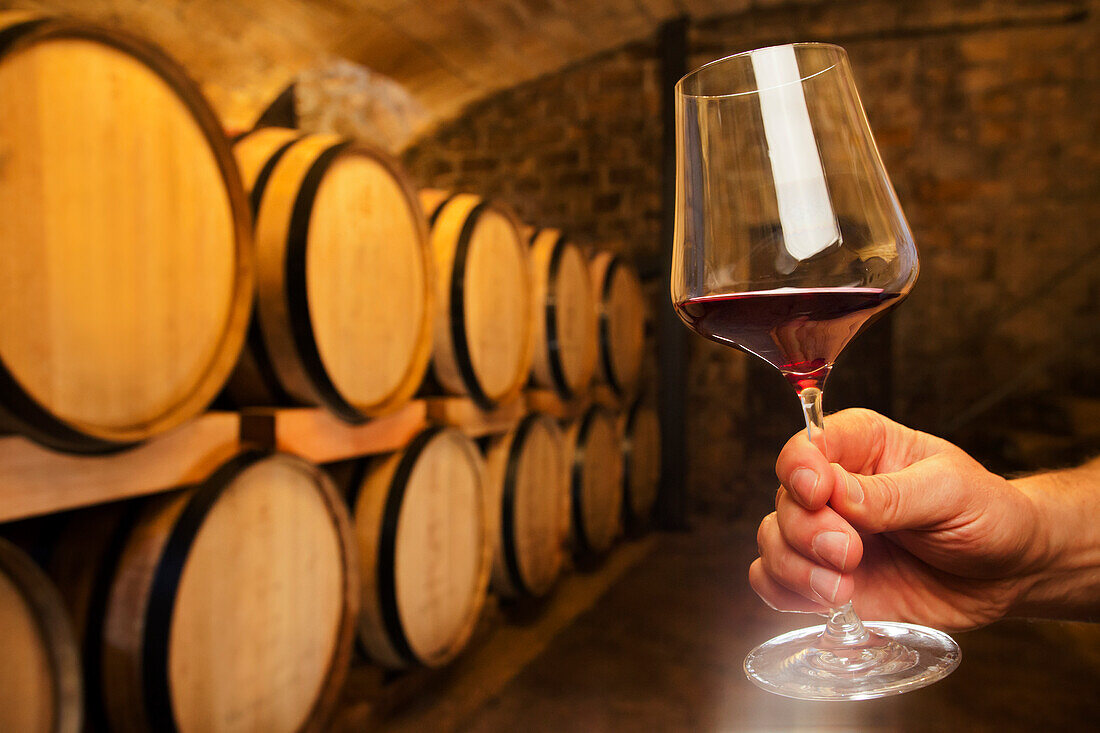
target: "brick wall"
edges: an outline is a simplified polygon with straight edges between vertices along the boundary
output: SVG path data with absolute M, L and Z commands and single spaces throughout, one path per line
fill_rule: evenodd
M 1086 255 L 1097 246 L 1100 226 L 1100 88 L 1097 84 L 1100 3 L 1050 0 L 954 1 L 859 0 L 854 2 L 783 2 L 693 24 L 689 66 L 760 45 L 807 39 L 837 42 L 847 47 L 871 124 L 920 248 L 923 270 L 912 296 L 896 313 L 894 347 L 895 415 L 904 421 L 942 433 L 966 406 L 1015 376 L 1039 355 L 1054 354 L 1051 363 L 1035 365 L 1032 387 L 1080 371 L 1100 374 L 1097 323 L 1100 266 Z M 582 244 L 600 244 L 649 262 L 660 253 L 660 114 L 656 48 L 637 44 L 487 99 L 407 152 L 406 163 L 420 182 L 503 197 L 529 222 L 566 228 Z M 699 505 L 736 512 L 743 499 L 737 480 L 744 458 L 739 438 L 754 429 L 744 418 L 745 357 L 692 338 L 689 395 L 689 483 Z M 665 283 L 656 283 L 653 298 L 665 298 Z M 793 403 L 776 408 L 797 412 Z
M 656 257 L 660 251 L 660 183 L 661 127 L 656 48 L 640 43 L 498 95 L 470 108 L 462 118 L 449 124 L 408 151 L 404 160 L 411 173 L 424 182 L 450 189 L 472 191 L 502 199 L 512 205 L 523 220 L 536 225 L 560 227 L 568 231 L 579 245 L 597 245 L 641 257 Z

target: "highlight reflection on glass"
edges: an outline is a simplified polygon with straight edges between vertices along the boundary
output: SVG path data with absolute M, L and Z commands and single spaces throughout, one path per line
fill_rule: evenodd
M 689 74 L 677 84 L 677 205 L 671 295 L 681 319 L 701 335 L 760 357 L 779 369 L 800 397 L 810 440 L 826 452 L 821 392 L 838 354 L 853 337 L 908 294 L 920 268 L 912 236 L 874 143 L 843 48 L 826 44 L 796 44 L 756 50 L 713 62 Z M 784 634 L 752 650 L 745 662 L 745 672 L 754 683 L 771 692 L 796 698 L 834 700 L 873 698 L 917 689 L 948 675 L 959 663 L 959 648 L 949 636 L 933 629 L 895 622 L 862 623 L 849 603 L 828 612 L 827 624 Z
M 769 151 L 772 177 L 775 183 L 778 214 L 784 245 L 788 253 L 797 260 L 805 260 L 837 243 L 840 238 L 835 213 L 832 208 L 810 120 L 793 46 L 781 46 L 758 50 L 749 55 L 758 86 L 761 119 Z

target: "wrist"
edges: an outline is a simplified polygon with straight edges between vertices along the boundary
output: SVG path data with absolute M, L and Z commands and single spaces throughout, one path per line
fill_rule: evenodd
M 1043 608 L 1049 601 L 1048 596 L 1052 595 L 1050 586 L 1054 577 L 1058 575 L 1055 567 L 1064 549 L 1062 540 L 1059 535 L 1055 509 L 1051 504 L 1052 478 L 1050 474 L 1039 474 L 1011 480 L 1009 484 L 1024 497 L 1030 510 L 1030 524 L 1032 528 L 1015 586 L 1014 599 L 1006 615 L 1031 617 L 1044 616 Z
M 1026 498 L 1032 512 L 1032 528 L 1016 585 L 1015 601 L 1011 605 L 1008 615 L 1045 618 L 1094 619 L 1100 609 L 1100 535 L 1095 518 L 1100 507 L 1100 471 L 1093 467 L 1026 476 L 1009 483 Z

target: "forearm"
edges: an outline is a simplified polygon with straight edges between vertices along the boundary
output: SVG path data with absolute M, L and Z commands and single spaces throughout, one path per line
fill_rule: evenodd
M 1022 582 L 1018 601 L 1011 610 L 1011 615 L 1100 621 L 1100 459 L 1096 459 L 1078 468 L 1051 472 L 1014 480 L 1013 484 L 1031 500 L 1036 512 L 1038 542 Z

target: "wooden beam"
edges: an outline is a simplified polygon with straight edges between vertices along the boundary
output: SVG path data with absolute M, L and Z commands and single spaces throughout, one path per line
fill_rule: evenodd
M 411 402 L 392 414 L 357 425 L 349 424 L 320 408 L 261 408 L 245 410 L 241 417 L 241 442 L 267 449 L 289 452 L 317 463 L 327 463 L 367 455 L 391 452 L 401 449 L 419 432 L 427 426 L 427 407 L 423 400 Z
M 482 409 L 469 397 L 434 397 L 426 399 L 427 415 L 432 423 L 460 428 L 473 438 L 508 432 L 518 424 L 526 412 L 526 404 L 522 394 L 515 399 L 488 411 Z
M 0 522 L 8 521 L 128 498 L 157 493 L 204 480 L 219 465 L 238 452 L 240 420 L 236 413 L 210 412 L 168 433 L 126 451 L 104 455 L 78 455 L 53 452 L 19 436 L 0 437 Z
M 559 420 L 572 420 L 581 417 L 591 404 L 591 400 L 587 394 L 570 400 L 565 400 L 552 390 L 537 389 L 527 392 L 526 397 L 528 411 L 544 413 Z

